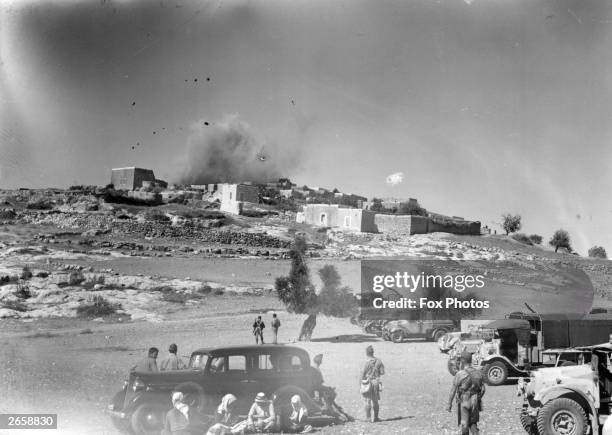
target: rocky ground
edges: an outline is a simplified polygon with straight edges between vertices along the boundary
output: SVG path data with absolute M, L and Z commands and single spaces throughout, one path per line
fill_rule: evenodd
M 107 434 L 116 433 L 102 411 L 116 390 L 120 388 L 127 370 L 153 345 L 164 349 L 175 341 L 183 355 L 198 347 L 243 343 L 251 340 L 249 325 L 255 313 L 283 310 L 273 292 L 274 279 L 289 272 L 288 247 L 296 233 L 307 237 L 309 262 L 315 284 L 317 268 L 329 263 L 336 266 L 344 283 L 356 291 L 360 290 L 360 260 L 375 258 L 419 258 L 443 260 L 465 260 L 493 275 L 505 267 L 516 266 L 527 273 L 503 275 L 501 281 L 518 289 L 527 288 L 520 280 L 531 271 L 573 269 L 584 271 L 592 283 L 592 289 L 570 289 L 578 300 L 595 296 L 594 307 L 612 308 L 612 267 L 608 260 L 590 260 L 540 247 L 527 246 L 503 236 L 484 236 L 359 234 L 313 228 L 293 222 L 292 214 L 250 218 L 225 215 L 205 204 L 146 207 L 106 203 L 92 196 L 60 193 L 0 192 L 0 346 L 0 376 L 7 389 L 0 406 L 0 412 L 57 412 L 60 416 L 60 434 Z M 320 431 L 324 433 L 427 434 L 452 433 L 455 418 L 444 411 L 450 380 L 446 370 L 446 360 L 432 343 L 413 342 L 397 345 L 364 335 L 346 320 L 322 318 L 315 332 L 313 342 L 301 344 L 312 354 L 325 353 L 323 370 L 327 383 L 338 387 L 339 402 L 350 413 L 360 416 L 361 404 L 355 381 L 365 345 L 371 341 L 389 369 L 383 397 L 383 423 L 374 425 L 361 421 Z M 488 390 L 481 434 L 521 434 L 513 385 Z M 283 341 L 296 337 L 302 318 L 279 311 L 283 320 Z M 513 293 L 517 305 L 527 297 L 518 290 Z

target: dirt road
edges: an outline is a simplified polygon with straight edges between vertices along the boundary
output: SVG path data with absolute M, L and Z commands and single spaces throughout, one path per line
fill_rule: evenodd
M 114 393 L 120 389 L 128 369 L 144 356 L 148 347 L 157 346 L 162 350 L 160 357 L 164 357 L 167 346 L 174 341 L 178 344 L 179 354 L 186 355 L 197 347 L 249 343 L 253 338 L 249 331 L 254 314 L 197 317 L 197 312 L 190 312 L 187 320 L 171 320 L 159 323 L 140 322 L 107 324 L 103 323 L 65 320 L 61 322 L 20 323 L 0 332 L 0 377 L 5 388 L 0 407 L 0 412 L 24 413 L 28 412 L 57 413 L 59 418 L 58 434 L 117 434 L 103 410 Z M 456 415 L 445 411 L 451 378 L 446 369 L 446 357 L 440 353 L 433 342 L 413 342 L 394 344 L 363 333 L 345 319 L 319 318 L 312 342 L 299 344 L 312 355 L 324 353 L 322 369 L 326 384 L 337 387 L 338 402 L 351 414 L 357 417 L 358 421 L 342 426 L 324 428 L 319 431 L 325 434 L 387 434 L 394 433 L 417 434 L 445 434 L 455 429 Z M 357 386 L 358 375 L 366 344 L 373 344 L 376 353 L 384 362 L 387 370 L 381 404 L 382 423 L 372 424 L 363 421 L 362 403 Z M 481 426 L 482 434 L 520 434 L 521 429 L 516 408 L 520 405 L 513 385 L 487 389 Z M 283 323 L 280 333 L 281 340 L 286 343 L 295 337 L 303 317 L 280 312 Z M 265 321 L 271 317 L 270 312 L 262 312 Z M 25 431 L 11 431 L 16 434 L 23 435 Z

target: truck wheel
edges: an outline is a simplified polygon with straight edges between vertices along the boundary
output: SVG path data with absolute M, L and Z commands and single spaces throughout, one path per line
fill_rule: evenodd
M 158 435 L 163 428 L 165 415 L 168 410 L 168 408 L 159 404 L 144 403 L 138 406 L 132 415 L 131 420 L 131 427 L 133 432 L 137 435 Z
M 520 417 L 521 424 L 524 429 L 528 435 L 539 435 L 536 421 L 533 417 L 522 413 Z
M 449 358 L 447 365 L 448 370 L 451 375 L 454 376 L 457 374 L 458 370 L 457 363 L 455 359 L 453 359 Z
M 403 341 L 404 335 L 402 331 L 394 331 L 391 336 L 391 340 L 395 343 L 400 343 Z
M 557 398 L 546 403 L 539 412 L 537 418 L 537 427 L 541 435 L 584 435 L 588 429 L 587 418 L 585 411 L 577 402 L 567 398 Z
M 484 376 L 486 381 L 489 385 L 496 386 L 501 385 L 507 380 L 508 374 L 508 370 L 506 366 L 502 361 L 496 361 L 492 363 L 485 366 L 484 371 Z
M 436 342 L 446 334 L 446 331 L 442 329 L 440 329 L 435 331 L 432 337 L 432 341 Z

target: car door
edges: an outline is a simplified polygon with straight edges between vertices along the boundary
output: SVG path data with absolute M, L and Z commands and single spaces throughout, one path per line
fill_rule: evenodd
M 257 392 L 256 387 L 249 377 L 247 371 L 247 355 L 240 353 L 212 357 L 209 366 L 209 375 L 210 377 L 209 388 L 213 391 L 219 402 L 222 396 L 226 394 L 233 394 L 237 399 L 237 408 L 239 414 L 246 414 Z

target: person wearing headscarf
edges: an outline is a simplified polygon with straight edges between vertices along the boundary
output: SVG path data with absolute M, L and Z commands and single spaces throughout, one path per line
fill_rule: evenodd
M 272 401 L 267 399 L 265 393 L 261 392 L 257 394 L 257 396 L 249 411 L 247 419 L 247 429 L 254 432 L 263 432 L 272 431 L 276 422 L 276 415 Z
M 291 399 L 291 413 L 288 420 L 289 430 L 293 432 L 300 433 L 306 433 L 312 431 L 312 426 L 308 424 L 308 410 L 304 404 L 303 404 L 300 396 L 296 394 Z
M 215 424 L 208 429 L 207 435 L 222 435 L 240 433 L 243 428 L 246 427 L 246 423 L 243 424 L 237 423 L 237 419 L 234 414 L 234 409 L 238 399 L 232 394 L 227 394 L 223 396 L 220 404 L 217 409 L 215 416 Z
M 184 403 L 184 396 L 182 392 L 172 392 L 172 401 L 173 407 L 166 415 L 164 428 L 161 435 L 191 435 L 189 428 L 190 426 L 189 417 L 189 406 Z

